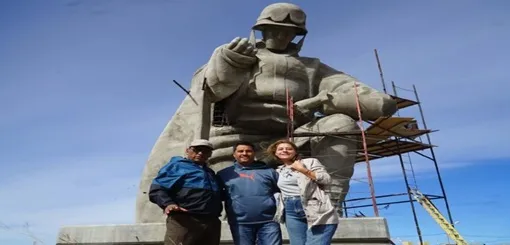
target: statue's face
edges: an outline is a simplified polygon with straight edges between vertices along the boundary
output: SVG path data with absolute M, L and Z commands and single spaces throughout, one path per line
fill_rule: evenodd
M 269 26 L 264 29 L 262 33 L 264 42 L 265 42 L 266 48 L 276 50 L 285 50 L 289 44 L 296 36 L 296 30 L 293 28 L 287 27 L 273 26 Z

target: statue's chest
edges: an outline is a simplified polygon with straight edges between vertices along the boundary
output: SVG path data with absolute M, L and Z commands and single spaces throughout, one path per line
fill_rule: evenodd
M 249 84 L 248 95 L 249 98 L 260 100 L 279 101 L 285 101 L 287 91 L 292 98 L 296 101 L 307 98 L 309 94 L 309 78 L 310 76 L 306 67 L 301 61 L 293 57 L 277 55 L 267 55 L 263 56 L 259 56 L 259 63 Z

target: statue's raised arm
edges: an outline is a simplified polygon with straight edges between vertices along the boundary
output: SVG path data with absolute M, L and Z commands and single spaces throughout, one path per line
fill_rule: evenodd
M 212 102 L 216 102 L 226 98 L 238 90 L 241 85 L 249 81 L 251 72 L 253 67 L 257 61 L 256 55 L 256 50 L 254 46 L 250 44 L 247 38 L 243 38 L 237 37 L 229 43 L 216 48 L 205 68 L 205 80 L 212 94 Z

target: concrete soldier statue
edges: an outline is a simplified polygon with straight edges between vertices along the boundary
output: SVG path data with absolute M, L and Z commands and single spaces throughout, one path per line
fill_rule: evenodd
M 150 203 L 146 194 L 152 180 L 159 170 L 168 160 L 170 156 L 184 152 L 185 146 L 194 139 L 204 138 L 211 141 L 215 149 L 209 163 L 217 171 L 232 164 L 232 146 L 239 141 L 252 141 L 259 147 L 257 155 L 261 157 L 261 149 L 276 140 L 286 137 L 288 119 L 286 106 L 287 90 L 295 103 L 294 132 L 343 132 L 359 129 L 356 123 L 357 115 L 354 84 L 356 81 L 360 101 L 363 120 L 374 120 L 382 116 L 389 116 L 396 112 L 396 103 L 391 97 L 360 82 L 348 74 L 334 69 L 321 62 L 318 58 L 302 57 L 298 55 L 307 34 L 306 15 L 300 7 L 289 3 L 275 3 L 264 8 L 253 27 L 249 38 L 235 38 L 230 42 L 216 48 L 207 64 L 198 69 L 194 75 L 191 84 L 191 96 L 187 96 L 158 139 L 145 166 L 137 199 L 137 223 L 162 222 L 164 218 L 157 206 Z M 341 203 L 349 189 L 349 181 L 353 174 L 355 161 L 356 138 L 328 137 L 296 137 L 295 142 L 301 151 L 319 159 L 326 167 L 334 179 L 330 192 L 332 200 Z M 262 40 L 255 40 L 255 31 L 261 31 Z M 296 43 L 292 42 L 296 36 L 302 38 Z M 318 111 L 322 116 L 314 116 Z

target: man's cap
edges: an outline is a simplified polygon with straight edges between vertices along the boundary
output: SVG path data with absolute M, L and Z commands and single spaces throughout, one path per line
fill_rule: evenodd
M 213 147 L 212 143 L 210 141 L 203 139 L 196 139 L 191 142 L 189 146 L 191 147 L 204 146 L 208 147 L 212 149 Z

